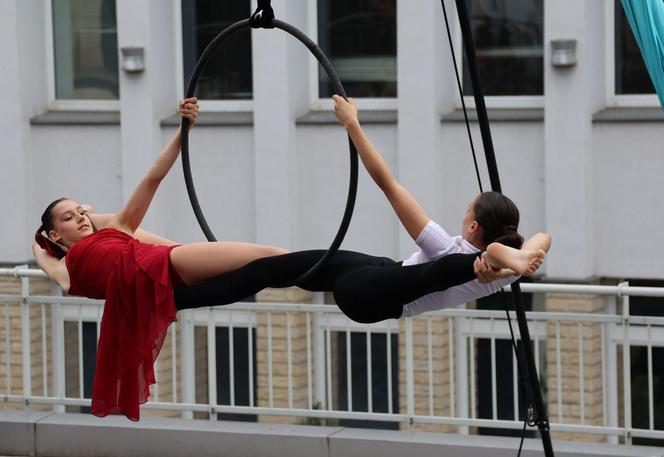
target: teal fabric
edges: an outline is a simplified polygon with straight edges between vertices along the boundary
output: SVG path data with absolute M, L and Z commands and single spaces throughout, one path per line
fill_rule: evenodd
M 640 49 L 649 73 L 658 95 L 661 104 L 664 109 L 664 0 L 621 0 L 627 18 Z

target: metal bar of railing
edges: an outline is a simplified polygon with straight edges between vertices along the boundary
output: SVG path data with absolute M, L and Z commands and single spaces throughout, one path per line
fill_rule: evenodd
M 311 323 L 311 314 L 306 312 L 306 364 L 307 386 L 307 405 L 308 409 L 313 409 L 313 397 L 312 374 L 312 351 L 311 344 L 312 346 Z
M 373 381 L 372 358 L 372 345 L 371 328 L 368 324 L 366 330 L 366 340 L 367 362 L 366 366 L 367 378 L 367 412 L 373 412 Z
M 578 326 L 578 348 L 579 370 L 579 396 L 580 418 L 581 424 L 585 424 L 585 374 L 584 351 L 584 340 L 583 323 L 579 321 Z
M 349 320 L 348 323 L 345 334 L 346 344 L 346 370 L 347 404 L 347 411 L 353 412 L 352 398 L 353 400 L 352 387 L 352 367 L 351 344 L 351 334 Z
M 429 411 L 429 415 L 434 416 L 434 406 L 433 383 L 433 371 L 432 348 L 432 320 L 431 316 L 427 316 L 427 368 L 428 390 Z
M 387 369 L 388 408 L 388 413 L 391 414 L 393 413 L 393 400 L 392 369 L 392 344 L 391 329 L 392 325 L 390 322 L 387 327 L 386 334 L 386 347 Z
M 252 322 L 252 324 L 248 326 L 247 336 L 248 342 L 247 341 L 248 349 L 248 371 L 249 393 L 249 406 L 255 406 L 254 389 L 254 337 L 256 330 Z
M 10 328 L 10 313 L 9 304 L 5 302 L 4 309 L 5 331 L 5 370 L 7 391 L 9 395 L 12 395 L 12 386 L 11 357 L 12 356 L 11 351 Z
M 648 325 L 648 334 L 647 357 L 648 383 L 648 399 L 649 421 L 649 429 L 654 431 L 654 405 L 653 382 L 653 369 L 651 331 L 651 327 L 652 326 Z
M 229 380 L 230 402 L 230 406 L 235 406 L 236 402 L 235 397 L 235 351 L 234 347 L 235 345 L 234 334 L 233 311 L 229 311 L 228 324 L 228 336 L 229 340 L 228 347 L 229 371 Z
M 216 360 L 216 327 L 212 318 L 213 311 L 209 308 L 208 309 L 207 342 L 207 371 L 208 403 L 210 406 L 209 420 L 217 420 L 217 410 L 212 406 L 217 404 L 217 383 Z M 228 361 L 232 364 L 232 358 Z
M 449 394 L 450 416 L 455 417 L 455 395 L 456 391 L 455 380 L 455 366 L 456 362 L 454 357 L 455 351 L 455 345 L 454 343 L 455 339 L 454 335 L 455 329 L 452 317 L 447 317 L 448 327 L 447 331 L 448 335 L 448 363 L 449 385 Z M 445 411 L 444 410 L 441 404 L 441 411 Z
M 273 339 L 272 316 L 272 312 L 268 311 L 267 315 L 268 349 L 268 403 L 271 408 L 274 406 L 273 379 L 273 344 L 272 337 Z
M 31 360 L 30 318 L 30 305 L 27 300 L 30 293 L 29 279 L 24 276 L 21 280 L 20 290 L 21 298 L 21 312 L 22 334 L 22 375 L 23 373 L 22 383 L 23 395 L 31 396 L 32 392 L 31 381 L 32 381 Z M 31 409 L 27 406 L 26 404 L 26 409 Z
M 562 380 L 561 357 L 560 334 L 560 321 L 555 321 L 556 325 L 556 379 L 558 419 L 558 423 L 563 424 L 563 414 L 562 391 Z
M 177 392 L 178 387 L 177 378 L 177 351 L 176 336 L 179 325 L 176 324 L 170 328 L 171 338 L 171 374 L 172 390 L 172 394 L 171 398 L 173 403 L 177 403 L 178 399 Z
M 474 319 L 471 317 L 469 324 L 469 329 L 470 359 L 469 363 L 470 379 L 470 385 L 471 389 L 470 396 L 470 404 L 471 412 L 470 417 L 475 420 L 476 416 L 476 396 L 475 353 L 475 338 L 473 330 L 474 323 Z
M 288 395 L 288 407 L 291 408 L 293 407 L 293 394 L 292 387 L 293 381 L 292 358 L 292 317 L 290 312 L 286 312 L 286 316 L 287 324 L 286 322 L 287 344 L 287 373 Z
M 495 322 L 492 317 L 491 322 L 492 335 L 490 339 L 491 369 L 491 395 L 492 401 L 491 405 L 492 411 L 492 419 L 497 420 L 497 386 L 496 355 L 496 345 L 494 328 Z
M 623 307 L 622 311 L 623 323 L 623 367 L 624 423 L 624 427 L 625 431 L 624 438 L 626 444 L 631 444 L 632 440 L 632 436 L 629 430 L 632 428 L 631 388 L 631 347 L 629 337 L 629 324 L 630 320 L 629 311 L 629 296 L 623 297 Z M 621 283 L 626 285 L 628 283 Z

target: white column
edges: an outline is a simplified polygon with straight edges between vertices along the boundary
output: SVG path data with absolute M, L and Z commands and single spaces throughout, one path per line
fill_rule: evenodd
M 454 111 L 456 92 L 453 68 L 440 2 L 424 2 L 398 1 L 397 7 L 398 111 L 398 167 L 395 171 L 399 180 L 435 219 L 442 210 L 441 160 L 442 154 L 441 113 Z M 400 257 L 412 253 L 413 241 L 404 229 L 399 230 Z M 448 2 L 448 13 L 453 20 L 455 11 L 453 2 Z
M 298 190 L 297 159 L 295 137 L 295 116 L 305 111 L 307 101 L 301 96 L 307 87 L 308 58 L 312 58 L 297 40 L 284 32 L 276 29 L 267 30 L 258 29 L 252 31 L 254 113 L 255 221 L 255 242 L 291 248 L 299 238 L 297 233 L 298 221 Z M 283 0 L 271 2 L 277 18 L 289 23 L 302 30 L 306 30 L 306 14 L 307 2 L 300 0 L 287 1 Z M 255 0 L 251 5 L 256 6 Z
M 30 127 L 29 118 L 47 110 L 46 77 L 45 70 L 44 1 L 7 0 L 0 3 L 0 38 L 3 44 L 0 50 L 0 60 L 4 69 L 0 73 L 0 85 L 6 95 L 0 115 L 0 134 L 3 139 L 0 151 L 0 207 L 12 210 L 11 223 L 0 224 L 0 261 L 19 262 L 32 257 L 30 248 L 32 236 L 38 224 L 37 211 L 44 208 L 34 208 L 32 204 Z
M 130 0 L 116 0 L 118 32 L 118 58 L 120 59 L 120 49 L 127 46 L 144 47 L 145 69 L 142 73 L 128 73 L 119 68 L 120 84 L 121 136 L 122 151 L 120 168 L 122 179 L 122 200 L 126 201 L 138 182 L 145 174 L 164 145 L 161 135 L 160 120 L 176 111 L 178 93 L 177 89 L 175 59 L 176 54 L 174 35 L 174 9 L 179 2 L 165 2 L 161 0 L 136 1 Z M 149 213 L 143 225 L 146 228 L 159 231 L 154 209 Z
M 545 212 L 546 230 L 554 235 L 555 247 L 547 258 L 546 272 L 548 276 L 569 279 L 583 279 L 594 275 L 593 197 L 592 142 L 592 115 L 601 105 L 605 78 L 603 60 L 604 50 L 602 46 L 604 9 L 610 3 L 597 0 L 586 1 L 581 3 L 571 0 L 545 0 L 545 33 L 544 37 L 545 101 Z M 576 39 L 578 64 L 569 68 L 556 68 L 551 65 L 551 42 L 555 39 Z

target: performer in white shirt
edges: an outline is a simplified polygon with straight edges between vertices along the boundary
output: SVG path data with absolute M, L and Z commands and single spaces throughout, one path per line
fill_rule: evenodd
M 233 303 L 266 287 L 286 287 L 296 285 L 311 291 L 332 291 L 338 305 L 347 316 L 356 321 L 369 323 L 391 318 L 405 317 L 424 312 L 458 305 L 495 292 L 521 275 L 530 275 L 539 268 L 550 245 L 550 236 L 540 232 L 524 243 L 518 232 L 519 211 L 511 200 L 499 193 L 487 192 L 478 195 L 468 207 L 462 221 L 462 235 L 452 237 L 432 220 L 408 191 L 398 183 L 380 154 L 364 133 L 357 118 L 357 108 L 353 101 L 334 96 L 335 112 L 340 123 L 345 127 L 356 146 L 362 162 L 375 182 L 384 192 L 405 228 L 420 249 L 403 262 L 350 251 L 339 250 L 320 271 L 305 283 L 296 283 L 297 279 L 322 257 L 324 250 L 302 251 L 259 259 L 239 269 L 202 283 L 175 290 L 176 305 L 179 309 Z

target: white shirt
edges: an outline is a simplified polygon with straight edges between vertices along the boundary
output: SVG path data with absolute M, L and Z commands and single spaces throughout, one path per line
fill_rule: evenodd
M 476 279 L 438 292 L 434 292 L 423 296 L 405 305 L 401 317 L 407 317 L 426 312 L 460 305 L 481 297 L 487 296 L 516 281 L 519 276 L 513 276 L 488 283 L 481 283 Z M 419 264 L 436 260 L 444 256 L 457 253 L 472 254 L 481 251 L 460 236 L 450 236 L 443 228 L 433 221 L 429 221 L 418 237 L 416 243 L 420 249 L 403 262 L 404 266 Z

